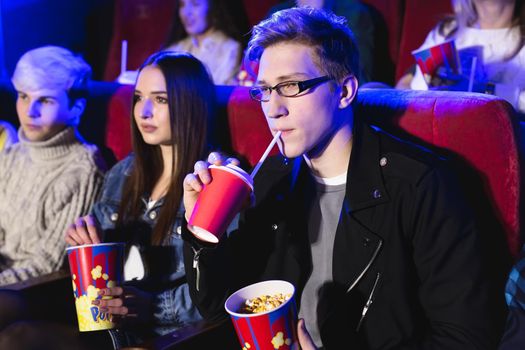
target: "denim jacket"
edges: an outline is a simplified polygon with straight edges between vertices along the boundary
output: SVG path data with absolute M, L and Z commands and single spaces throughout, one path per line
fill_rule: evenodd
M 183 326 L 201 319 L 199 312 L 192 302 L 189 293 L 189 289 L 186 281 L 183 257 L 183 241 L 180 234 L 184 207 L 180 206 L 175 223 L 170 234 L 161 247 L 152 247 L 149 240 L 137 243 L 132 241 L 127 237 L 130 231 L 139 230 L 138 226 L 143 226 L 148 229 L 152 229 L 163 202 L 162 198 L 150 208 L 147 208 L 147 199 L 149 197 L 146 193 L 143 199 L 145 206 L 140 222 L 130 225 L 131 230 L 125 230 L 119 240 L 127 242 L 127 249 L 131 244 L 138 245 L 142 260 L 147 264 L 148 260 L 156 260 L 157 266 L 161 265 L 161 269 L 150 267 L 149 272 L 147 267 L 143 280 L 145 286 L 140 286 L 140 281 L 131 281 L 140 288 L 155 285 L 150 291 L 155 295 L 155 310 L 154 317 L 156 321 L 153 331 L 158 334 L 162 335 Z M 104 240 L 111 240 L 111 233 L 118 219 L 118 210 L 122 194 L 122 190 L 126 177 L 130 175 L 134 157 L 129 156 L 116 164 L 106 175 L 100 200 L 94 205 L 92 213 L 98 220 L 105 235 Z M 158 254 L 158 249 L 164 249 L 162 255 Z

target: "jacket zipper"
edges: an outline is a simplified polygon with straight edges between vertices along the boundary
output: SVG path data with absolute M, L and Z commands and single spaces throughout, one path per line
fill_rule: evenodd
M 378 246 L 374 252 L 372 257 L 361 273 L 359 275 L 350 286 L 347 290 L 346 294 L 347 293 L 350 292 L 357 284 L 361 279 L 370 267 L 377 256 L 382 246 L 382 240 L 379 240 Z
M 203 249 L 203 248 L 198 249 L 198 250 L 193 247 L 192 246 L 193 253 L 194 251 L 193 264 L 193 268 L 196 269 L 196 290 L 199 291 L 200 289 L 200 272 L 199 261 L 200 255 Z
M 359 331 L 359 330 L 366 315 L 370 307 L 373 302 L 373 296 L 377 285 L 380 279 L 381 275 L 382 274 L 378 272 L 372 289 L 367 301 L 364 307 L 363 308 L 361 317 L 356 328 L 356 332 Z

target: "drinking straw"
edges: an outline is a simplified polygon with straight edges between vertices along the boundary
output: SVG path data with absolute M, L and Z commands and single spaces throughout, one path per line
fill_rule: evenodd
M 121 51 L 121 76 L 126 71 L 127 59 L 127 40 L 122 40 Z
M 250 175 L 253 179 L 256 174 L 259 170 L 271 150 L 281 135 L 281 131 L 278 131 L 274 136 L 272 140 L 263 154 L 253 170 Z
M 472 60 L 470 75 L 469 79 L 468 92 L 472 92 L 473 85 L 474 81 L 474 77 L 477 63 L 477 58 L 475 55 Z

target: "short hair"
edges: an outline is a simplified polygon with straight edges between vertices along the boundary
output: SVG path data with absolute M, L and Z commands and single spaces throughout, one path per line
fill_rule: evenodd
M 29 51 L 22 55 L 17 63 L 12 78 L 12 82 L 16 89 L 20 91 L 27 91 L 45 88 L 54 89 L 63 89 L 67 92 L 71 106 L 75 100 L 87 97 L 87 87 L 89 79 L 91 75 L 91 67 L 81 57 L 62 47 L 54 46 L 43 46 Z
M 266 48 L 284 42 L 300 43 L 313 48 L 318 58 L 313 61 L 321 71 L 340 82 L 350 75 L 356 76 L 359 71 L 359 64 L 358 51 L 353 34 L 346 24 L 346 19 L 325 10 L 308 7 L 301 7 L 282 10 L 275 13 L 269 18 L 256 25 L 252 31 L 252 36 L 248 44 L 246 59 L 258 62 Z

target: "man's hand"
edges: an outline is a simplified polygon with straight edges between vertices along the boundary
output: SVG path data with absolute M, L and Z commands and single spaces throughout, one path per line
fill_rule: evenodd
M 304 350 L 317 350 L 316 346 L 313 341 L 306 328 L 304 319 L 299 319 L 297 327 L 298 331 L 298 337 L 301 349 Z
M 98 225 L 98 223 L 94 217 L 89 215 L 83 217 L 79 217 L 74 223 L 70 225 L 66 231 L 65 239 L 68 244 L 72 246 L 88 244 L 96 244 L 101 243 L 101 236 L 102 238 L 101 230 Z
M 217 165 L 221 165 L 232 164 L 238 166 L 240 162 L 234 158 L 227 158 L 218 152 L 213 152 L 209 154 L 207 161 L 199 161 L 194 164 L 194 172 L 186 175 L 183 184 L 184 193 L 183 194 L 183 200 L 186 213 L 185 216 L 188 221 L 193 210 L 199 194 L 202 190 L 204 185 L 209 184 L 212 180 L 211 174 L 208 168 L 210 164 Z

